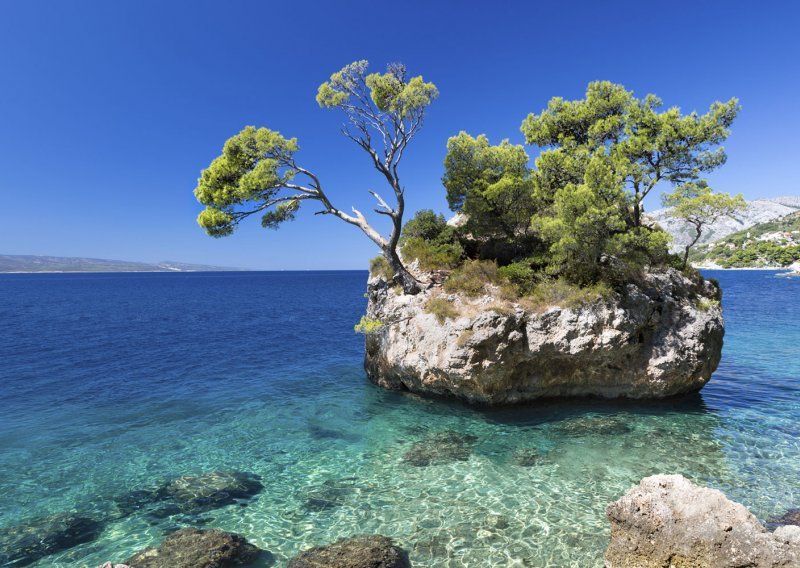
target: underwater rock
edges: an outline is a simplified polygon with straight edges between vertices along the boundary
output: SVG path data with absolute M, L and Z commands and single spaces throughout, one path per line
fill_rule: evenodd
M 308 492 L 306 498 L 304 505 L 304 510 L 317 512 L 338 507 L 344 504 L 348 496 L 352 495 L 355 491 L 355 478 L 345 478 L 343 479 L 331 479 L 327 480 L 320 486 Z
M 153 490 L 136 490 L 116 499 L 116 503 L 121 515 L 126 516 L 141 510 L 146 511 L 149 516 L 159 519 L 182 513 L 194 515 L 232 504 L 244 499 L 249 499 L 264 489 L 259 477 L 251 473 L 235 471 L 219 471 L 196 475 L 187 475 L 170 481 Z
M 168 536 L 159 547 L 145 549 L 135 554 L 123 563 L 131 568 L 227 568 L 252 564 L 263 552 L 256 546 L 251 544 L 242 536 L 217 529 L 202 529 L 186 528 L 177 531 Z
M 773 528 L 788 525 L 796 525 L 800 526 L 800 509 L 789 509 L 786 513 L 779 517 L 769 519 L 766 526 Z
M 198 475 L 184 476 L 170 482 L 160 489 L 159 494 L 174 501 L 184 512 L 198 512 L 210 510 L 234 503 L 238 499 L 247 499 L 259 493 L 263 488 L 260 478 L 253 474 L 236 471 L 221 471 Z
M 488 528 L 501 530 L 505 529 L 509 527 L 509 523 L 507 519 L 504 515 L 496 514 L 487 515 L 485 523 Z
M 111 562 L 107 562 L 102 565 L 101 565 L 96 568 L 130 568 L 132 567 L 122 564 L 112 564 Z
M 629 433 L 631 429 L 626 422 L 619 418 L 604 416 L 595 417 L 591 416 L 585 416 L 564 421 L 554 426 L 553 430 L 561 435 L 575 437 L 597 435 L 611 436 Z
M 742 505 L 729 500 L 720 491 L 699 487 L 680 475 L 657 475 L 645 478 L 621 498 L 608 506 L 606 514 L 611 523 L 611 540 L 604 557 L 607 568 L 669 568 L 676 567 L 709 568 L 771 568 L 800 566 L 800 526 L 783 526 L 771 533 Z
M 392 540 L 382 535 L 363 535 L 339 540 L 332 544 L 312 548 L 301 553 L 292 559 L 288 564 L 288 568 L 411 568 L 406 551 L 394 545 Z
M 639 284 L 632 283 L 609 298 L 578 307 L 531 307 L 487 295 L 475 299 L 453 293 L 447 296 L 459 315 L 441 322 L 424 308 L 431 298 L 444 293 L 435 285 L 415 295 L 395 294 L 388 283 L 377 277 L 369 279 L 367 316 L 385 323 L 378 331 L 366 335 L 365 369 L 370 380 L 385 388 L 460 399 L 470 403 L 495 405 L 518 403 L 545 397 L 597 396 L 607 398 L 660 398 L 698 391 L 707 383 L 720 360 L 724 330 L 719 287 L 712 282 L 689 278 L 673 268 L 645 274 Z
M 472 453 L 472 445 L 477 441 L 477 437 L 468 434 L 464 434 L 454 431 L 444 431 L 431 434 L 416 442 L 412 446 L 403 456 L 403 461 L 413 466 L 419 467 L 452 463 L 458 461 L 467 461 Z
M 26 566 L 44 557 L 93 540 L 103 531 L 103 523 L 93 519 L 67 513 L 34 519 L 16 526 L 0 529 L 0 566 Z

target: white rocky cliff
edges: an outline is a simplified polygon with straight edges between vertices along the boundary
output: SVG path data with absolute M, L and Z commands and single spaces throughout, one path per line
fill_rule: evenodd
M 381 387 L 456 398 L 478 404 L 512 404 L 544 397 L 590 396 L 644 398 L 659 398 L 697 391 L 704 386 L 719 363 L 724 332 L 719 289 L 714 283 L 690 280 L 674 269 L 648 274 L 640 285 L 629 284 L 624 293 L 577 308 L 548 307 L 532 309 L 517 303 L 499 301 L 489 296 L 473 299 L 447 294 L 436 285 L 417 295 L 399 295 L 380 278 L 371 278 L 368 288 L 368 317 L 383 324 L 366 337 L 365 368 L 370 379 Z M 454 309 L 453 317 L 439 318 L 426 311 L 426 305 L 435 296 L 450 300 Z

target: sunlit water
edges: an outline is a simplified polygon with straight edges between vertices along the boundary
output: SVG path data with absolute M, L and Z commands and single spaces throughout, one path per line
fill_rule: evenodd
M 351 330 L 364 309 L 365 272 L 84 275 L 0 275 L 0 527 L 13 526 L 39 516 L 72 511 L 104 522 L 99 538 L 36 561 L 35 567 L 95 566 L 107 560 L 121 561 L 138 549 L 158 543 L 177 526 L 213 526 L 240 533 L 272 554 L 277 567 L 302 549 L 358 533 L 381 533 L 397 539 L 418 567 L 599 566 L 609 536 L 604 507 L 644 476 L 660 472 L 683 474 L 741 501 L 763 520 L 800 505 L 800 278 L 780 278 L 762 271 L 710 273 L 723 283 L 727 335 L 722 364 L 701 395 L 662 403 L 554 402 L 506 410 L 482 411 L 380 390 L 367 382 L 361 367 L 363 339 Z M 115 503 L 122 496 L 184 475 L 234 469 L 260 475 L 265 489 L 250 500 L 194 515 L 179 513 L 159 519 L 145 510 L 123 515 Z M 454 432 L 475 436 L 462 446 L 461 460 L 412 466 L 404 457 L 420 441 L 429 446 Z

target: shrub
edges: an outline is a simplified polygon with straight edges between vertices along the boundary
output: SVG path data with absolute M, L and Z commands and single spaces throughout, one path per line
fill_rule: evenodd
M 613 291 L 607 284 L 602 282 L 584 287 L 580 287 L 570 283 L 564 279 L 541 281 L 525 299 L 525 303 L 532 307 L 539 309 L 556 306 L 570 309 L 589 304 L 601 299 L 605 300 L 611 297 Z
M 701 298 L 697 306 L 700 311 L 706 312 L 715 307 L 720 306 L 720 301 L 718 300 L 706 298 Z
M 370 260 L 370 275 L 374 277 L 380 277 L 389 282 L 393 280 L 395 276 L 395 272 L 388 261 L 383 255 L 379 255 Z
M 467 345 L 474 335 L 474 329 L 465 329 L 459 336 L 456 343 L 458 347 L 463 347 Z
M 455 268 L 460 262 L 464 251 L 458 243 L 448 243 L 436 244 L 425 240 L 420 237 L 411 237 L 404 240 L 401 248 L 401 252 L 404 258 L 408 260 L 415 258 L 419 260 L 419 265 L 422 270 L 443 270 Z
M 471 297 L 475 297 L 482 294 L 486 283 L 497 284 L 499 280 L 498 269 L 496 262 L 492 261 L 476 260 L 470 260 L 454 271 L 450 275 L 444 283 L 444 289 L 449 292 L 456 293 L 462 293 Z
M 528 262 L 524 261 L 510 264 L 502 267 L 497 270 L 500 277 L 508 282 L 513 288 L 518 296 L 522 296 L 528 294 L 535 288 L 536 282 L 536 273 Z
M 377 319 L 366 316 L 362 316 L 358 324 L 354 325 L 354 332 L 361 333 L 367 335 L 380 331 L 384 326 L 383 322 Z
M 447 318 L 453 319 L 458 317 L 459 313 L 452 303 L 445 298 L 437 297 L 428 300 L 425 306 L 425 310 L 435 316 L 440 324 L 443 324 Z

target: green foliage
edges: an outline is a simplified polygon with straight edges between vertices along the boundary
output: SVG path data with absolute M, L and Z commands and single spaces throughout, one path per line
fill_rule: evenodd
M 662 201 L 665 206 L 671 208 L 671 215 L 675 218 L 680 219 L 693 226 L 695 233 L 693 241 L 685 247 L 684 265 L 686 265 L 690 250 L 700 238 L 705 227 L 723 217 L 733 217 L 744 210 L 747 204 L 742 195 L 732 196 L 726 193 L 715 192 L 702 181 L 697 183 L 687 183 L 679 186 L 671 193 L 663 196 Z
M 508 282 L 517 296 L 523 296 L 529 294 L 535 287 L 539 279 L 539 275 L 529 261 L 520 261 L 499 268 L 498 273 L 499 277 Z
M 721 304 L 719 300 L 705 298 L 701 298 L 698 303 L 698 309 L 704 312 L 706 312 L 713 308 L 717 307 Z
M 489 248 L 497 250 L 499 242 L 511 250 L 510 256 L 525 254 L 531 246 L 530 219 L 536 210 L 533 195 L 533 188 L 530 171 L 527 165 L 529 158 L 523 147 L 504 140 L 497 146 L 491 146 L 485 134 L 475 138 L 464 132 L 448 139 L 443 183 L 447 191 L 448 204 L 452 210 L 464 213 L 467 219 L 464 230 L 477 239 L 493 241 Z
M 449 292 L 456 293 L 461 293 L 471 297 L 477 297 L 484 293 L 486 284 L 495 284 L 499 283 L 498 267 L 495 261 L 475 260 L 468 260 L 461 266 L 450 274 L 448 278 L 444 283 L 444 289 Z
M 369 266 L 370 276 L 379 277 L 388 282 L 391 282 L 395 276 L 395 272 L 388 260 L 382 255 L 378 255 L 370 260 Z
M 401 252 L 405 260 L 417 259 L 422 270 L 430 271 L 437 270 L 446 270 L 454 268 L 460 264 L 463 254 L 463 250 L 459 243 L 449 243 L 435 244 L 418 237 L 413 237 L 405 239 L 401 245 Z
M 296 139 L 286 139 L 277 132 L 266 129 L 247 126 L 238 134 L 226 141 L 221 155 L 212 161 L 209 167 L 203 170 L 194 191 L 196 199 L 207 208 L 196 219 L 209 235 L 217 237 L 231 235 L 242 216 L 268 208 L 260 205 L 265 203 L 279 208 L 263 213 L 262 222 L 264 227 L 275 228 L 283 222 L 292 219 L 300 204 L 301 197 L 280 197 L 278 192 L 289 184 L 297 172 L 287 165 L 292 161 L 294 153 L 298 150 Z
M 376 333 L 383 329 L 384 323 L 377 319 L 371 318 L 367 316 L 362 316 L 358 324 L 354 325 L 354 332 L 361 333 L 366 335 Z
M 362 60 L 347 65 L 339 71 L 331 75 L 330 80 L 320 85 L 316 99 L 321 108 L 339 108 L 348 112 L 364 103 L 358 99 L 359 86 L 365 83 L 372 103 L 382 112 L 388 113 L 401 120 L 420 114 L 438 97 L 438 91 L 433 83 L 426 83 L 420 75 L 406 81 L 404 65 L 392 63 L 385 74 L 375 73 L 367 75 L 368 61 Z
M 418 259 L 420 268 L 424 270 L 443 270 L 455 268 L 461 261 L 463 254 L 463 250 L 455 235 L 455 229 L 447 224 L 442 214 L 437 215 L 431 210 L 421 210 L 403 226 L 400 249 L 403 256 L 408 262 L 412 259 Z
M 443 324 L 446 319 L 453 319 L 459 316 L 459 312 L 451 302 L 444 298 L 439 297 L 435 297 L 428 300 L 425 305 L 425 311 L 434 315 L 439 323 Z

